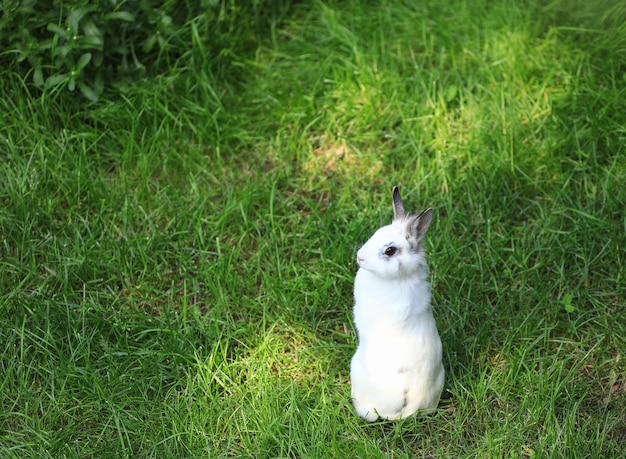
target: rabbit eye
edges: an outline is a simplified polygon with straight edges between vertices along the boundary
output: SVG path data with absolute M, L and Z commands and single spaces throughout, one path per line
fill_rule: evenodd
M 397 251 L 397 248 L 392 246 L 388 247 L 387 247 L 384 252 L 385 255 L 390 257 L 394 255 Z

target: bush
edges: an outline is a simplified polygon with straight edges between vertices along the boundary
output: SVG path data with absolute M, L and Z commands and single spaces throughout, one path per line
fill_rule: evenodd
M 65 2 L 57 0 L 5 0 L 0 19 L 0 47 L 5 50 L 0 56 L 0 63 L 4 67 L 17 64 L 21 70 L 32 74 L 32 81 L 37 88 L 78 90 L 88 99 L 96 100 L 108 82 L 115 85 L 131 76 L 143 75 L 148 71 L 157 71 L 160 63 L 169 63 L 190 48 L 193 34 L 200 28 L 201 39 L 215 46 L 206 46 L 217 55 L 223 51 L 217 48 L 236 42 L 233 31 L 254 31 L 263 6 L 271 6 L 270 11 L 283 10 L 288 1 L 274 0 L 241 1 L 231 0 L 167 0 L 159 1 L 137 0 L 74 0 Z
M 2 60 L 11 64 L 15 62 L 32 72 L 32 80 L 37 87 L 50 88 L 67 87 L 71 92 L 77 87 L 83 95 L 94 101 L 104 88 L 104 77 L 108 74 L 131 74 L 145 70 L 145 62 L 153 61 L 156 55 L 166 49 L 178 25 L 176 21 L 185 21 L 187 17 L 173 16 L 172 11 L 190 11 L 177 7 L 178 1 L 163 2 L 154 6 L 152 2 L 133 0 L 120 2 L 113 0 L 77 0 L 69 2 L 42 0 L 25 0 L 21 1 L 9 1 L 0 20 L 0 33 L 2 37 L 2 47 L 8 51 L 3 53 Z

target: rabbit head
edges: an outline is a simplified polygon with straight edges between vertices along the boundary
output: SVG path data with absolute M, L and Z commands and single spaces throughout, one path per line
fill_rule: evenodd
M 398 189 L 395 185 L 392 192 L 393 200 L 394 219 L 392 223 L 377 230 L 373 235 L 357 252 L 357 262 L 361 269 L 367 270 L 381 278 L 394 279 L 400 279 L 412 276 L 425 265 L 425 255 L 422 246 L 422 240 L 432 220 L 433 211 L 430 207 L 418 215 L 412 215 L 407 213 Z

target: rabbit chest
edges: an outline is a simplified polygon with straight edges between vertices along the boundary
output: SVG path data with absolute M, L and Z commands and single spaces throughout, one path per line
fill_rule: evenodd
M 354 318 L 359 337 L 359 350 L 368 355 L 368 360 L 377 361 L 387 366 L 410 365 L 414 362 L 422 360 L 425 355 L 441 355 L 441 344 L 430 306 L 430 296 L 428 284 L 423 278 L 394 281 L 381 279 L 369 272 L 361 269 L 357 273 L 355 281 L 355 297 Z

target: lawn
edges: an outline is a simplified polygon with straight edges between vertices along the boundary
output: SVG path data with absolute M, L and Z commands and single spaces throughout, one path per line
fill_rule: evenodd
M 172 457 L 611 458 L 623 454 L 626 435 L 626 6 L 621 0 L 586 0 L 296 1 L 238 2 L 205 2 L 211 13 L 186 22 L 178 52 L 124 85 L 107 85 L 96 102 L 66 88 L 38 90 L 26 65 L 4 65 L 0 71 L 0 454 L 1 458 Z M 443 344 L 446 382 L 438 410 L 432 415 L 370 424 L 357 417 L 350 403 L 349 361 L 357 345 L 351 313 L 356 251 L 378 227 L 391 221 L 391 187 L 397 183 L 410 210 L 433 207 L 436 213 L 426 239 L 435 314 Z

